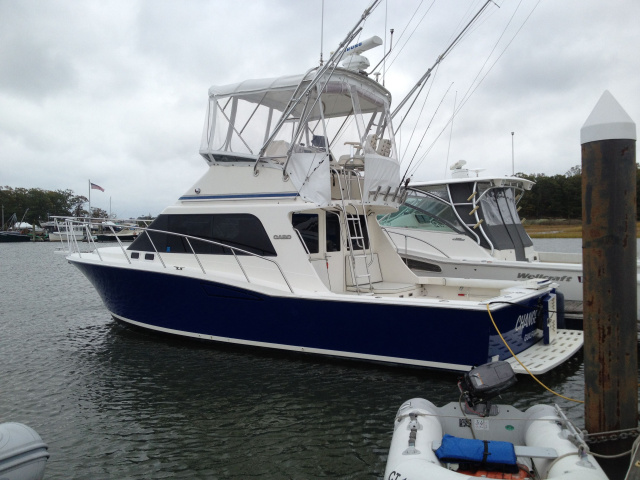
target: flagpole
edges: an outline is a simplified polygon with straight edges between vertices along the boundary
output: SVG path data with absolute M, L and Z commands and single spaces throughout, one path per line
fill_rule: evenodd
M 89 210 L 89 218 L 91 218 L 91 183 L 89 178 L 89 192 L 88 196 Z

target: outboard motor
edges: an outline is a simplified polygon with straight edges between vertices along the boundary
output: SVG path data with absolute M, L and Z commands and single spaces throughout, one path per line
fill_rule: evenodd
M 476 367 L 463 375 L 459 380 L 458 385 L 461 392 L 466 401 L 468 411 L 482 416 L 489 416 L 497 414 L 497 408 L 492 409 L 490 400 L 498 396 L 516 383 L 516 376 L 510 364 L 504 361 L 497 361 Z

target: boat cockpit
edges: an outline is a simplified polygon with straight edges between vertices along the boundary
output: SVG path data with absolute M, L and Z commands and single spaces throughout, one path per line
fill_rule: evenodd
M 384 227 L 398 227 L 432 232 L 465 235 L 489 252 L 509 250 L 515 251 L 516 260 L 526 260 L 525 248 L 532 246 L 532 241 L 525 231 L 518 213 L 518 202 L 523 192 L 530 189 L 533 183 L 527 179 L 511 178 L 486 178 L 456 179 L 443 183 L 430 182 L 415 185 L 410 188 L 405 201 L 398 211 L 379 217 L 379 224 Z

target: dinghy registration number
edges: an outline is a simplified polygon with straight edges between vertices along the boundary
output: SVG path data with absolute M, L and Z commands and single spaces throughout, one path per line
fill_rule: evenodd
M 473 428 L 476 430 L 489 430 L 489 423 L 487 419 L 481 418 L 477 418 L 472 420 L 473 422 Z

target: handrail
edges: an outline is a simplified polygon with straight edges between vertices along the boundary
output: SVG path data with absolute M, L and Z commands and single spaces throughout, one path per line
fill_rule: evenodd
M 124 247 L 118 235 L 117 235 L 113 226 L 109 225 L 108 227 L 113 234 L 120 248 L 130 264 L 131 264 L 131 261 L 126 254 Z M 93 239 L 91 235 L 91 241 L 93 244 Z
M 311 254 L 303 238 L 301 233 L 298 229 L 294 227 L 294 230 L 299 238 L 308 256 L 309 255 L 310 257 Z
M 276 261 L 249 251 L 212 240 L 202 238 L 175 232 L 153 229 L 146 227 L 130 227 L 141 230 L 146 234 L 154 251 L 158 256 L 163 268 L 168 268 L 154 243 L 149 232 L 154 232 L 164 234 L 172 235 L 186 239 L 192 254 L 195 258 L 203 273 L 207 274 L 202 263 L 191 244 L 191 240 L 207 243 L 221 247 L 230 249 L 247 282 L 251 282 L 237 254 L 237 252 L 258 258 L 269 262 L 275 265 L 291 293 L 295 293 L 280 266 Z M 88 225 L 84 222 L 71 219 L 65 220 L 70 223 L 79 223 L 89 230 Z M 123 247 L 122 246 L 125 257 L 130 264 L 131 262 Z M 103 260 L 97 247 L 95 250 L 102 262 Z M 76 251 L 80 253 L 78 246 L 76 242 Z M 95 245 L 91 236 L 89 234 L 90 241 Z
M 413 236 L 402 233 L 396 232 L 389 232 L 386 227 L 381 227 L 382 231 L 385 232 L 391 241 L 396 247 L 396 251 L 400 250 L 391 237 L 391 234 L 393 234 L 405 237 L 405 254 L 408 255 L 407 238 L 411 238 L 425 244 L 441 253 L 445 258 L 452 258 L 441 250 L 435 246 L 424 240 Z

